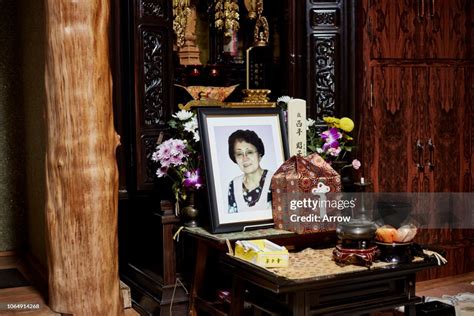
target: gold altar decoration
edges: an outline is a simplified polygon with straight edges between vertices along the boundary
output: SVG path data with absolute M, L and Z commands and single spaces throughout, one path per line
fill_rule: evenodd
M 244 0 L 244 4 L 248 12 L 248 18 L 251 20 L 255 19 L 257 16 L 257 0 Z
M 176 45 L 179 47 L 183 47 L 185 42 L 185 34 L 187 22 L 188 17 L 191 12 L 190 7 L 190 0 L 173 0 L 172 4 L 173 14 L 173 29 L 176 36 Z
M 237 0 L 215 0 L 215 11 L 214 16 L 215 22 L 214 24 L 217 30 L 224 30 L 224 37 L 231 37 L 233 32 L 238 31 L 239 27 L 239 6 Z
M 194 99 L 184 104 L 178 104 L 179 109 L 189 110 L 193 107 L 204 106 L 209 107 L 211 106 L 224 107 L 227 105 L 223 102 L 238 86 L 238 84 L 230 86 L 224 87 L 202 86 L 188 86 L 188 87 L 177 84 L 175 86 L 185 89 Z
M 269 102 L 268 94 L 272 91 L 268 89 L 243 89 L 242 92 L 246 95 L 241 102 L 229 102 L 226 104 L 230 107 L 275 107 L 277 103 L 273 102 Z
M 241 91 L 246 95 L 243 99 L 243 102 L 248 103 L 256 103 L 267 102 L 269 101 L 268 94 L 272 91 L 268 89 L 245 89 Z
M 257 18 L 254 29 L 254 46 L 267 46 L 269 39 L 269 25 L 267 19 L 263 15 L 263 0 L 255 0 L 255 9 Z
M 200 50 L 196 42 L 196 24 L 197 14 L 195 5 L 191 5 L 189 8 L 189 13 L 187 16 L 187 18 L 184 35 L 184 41 L 183 45 L 179 49 L 178 54 L 181 65 L 201 65 L 200 58 Z
M 185 89 L 193 98 L 195 100 L 213 100 L 222 102 L 240 85 L 238 84 L 234 85 L 225 87 L 205 86 L 186 86 L 175 84 L 175 86 Z
M 267 19 L 263 16 L 259 16 L 256 22 L 254 30 L 254 45 L 257 46 L 266 46 L 268 45 L 269 37 L 269 25 Z

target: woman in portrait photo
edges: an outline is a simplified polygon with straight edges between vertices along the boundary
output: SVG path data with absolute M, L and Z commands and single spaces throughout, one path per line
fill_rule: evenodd
M 231 134 L 228 139 L 229 151 L 229 156 L 232 161 L 238 165 L 243 174 L 236 177 L 230 182 L 228 190 L 228 213 L 235 213 L 256 210 L 260 210 L 271 209 L 271 192 L 270 185 L 273 172 L 262 168 L 260 165 L 261 160 L 265 153 L 264 145 L 260 137 L 253 131 L 239 129 Z

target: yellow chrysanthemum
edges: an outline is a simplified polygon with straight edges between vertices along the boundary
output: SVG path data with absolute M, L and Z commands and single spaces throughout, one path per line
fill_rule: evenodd
M 351 132 L 354 128 L 354 123 L 350 118 L 344 117 L 339 120 L 339 124 L 341 129 L 347 132 Z
M 340 120 L 334 117 L 324 117 L 323 119 L 326 123 L 331 124 L 336 122 Z
M 323 119 L 326 123 L 332 127 L 340 128 L 340 119 L 333 117 L 324 117 Z

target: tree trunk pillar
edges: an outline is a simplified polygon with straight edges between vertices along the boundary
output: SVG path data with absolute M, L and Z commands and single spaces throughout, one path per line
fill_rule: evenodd
M 112 86 L 109 62 L 109 32 L 110 2 L 98 0 L 46 0 L 46 65 L 45 69 L 46 105 L 45 113 L 47 129 L 46 178 L 46 229 L 49 278 L 49 304 L 52 310 L 60 313 L 79 315 L 121 315 L 123 310 L 119 287 L 117 218 L 118 208 L 118 175 L 115 152 L 120 140 L 113 127 Z

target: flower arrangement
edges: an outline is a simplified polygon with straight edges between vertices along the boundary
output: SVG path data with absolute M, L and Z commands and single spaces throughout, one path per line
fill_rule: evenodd
M 200 137 L 199 139 L 197 118 L 195 113 L 188 111 L 182 110 L 172 115 L 172 119 L 168 123 L 168 124 L 176 138 L 171 138 L 158 145 L 155 152 L 152 155 L 152 160 L 160 164 L 155 174 L 160 178 L 166 176 L 173 180 L 173 184 L 172 188 L 177 201 L 185 201 L 187 190 L 194 190 L 202 188 L 204 184 L 203 176 L 201 172 L 202 168 L 202 161 L 199 146 Z
M 354 128 L 354 123 L 350 118 L 344 117 L 340 118 L 330 117 L 324 117 L 323 119 L 328 128 L 322 131 L 316 127 L 315 121 L 311 119 L 307 119 L 307 145 L 308 151 L 317 153 L 330 164 L 346 160 L 347 153 L 350 153 L 355 147 L 353 144 L 353 139 L 349 134 Z M 354 159 L 351 164 L 345 165 L 341 168 L 352 167 L 357 170 L 361 165 L 360 160 Z
M 327 128 L 316 125 L 316 121 L 310 118 L 307 118 L 307 148 L 308 154 L 317 153 L 328 163 L 333 164 L 347 160 L 346 154 L 351 152 L 355 147 L 353 143 L 353 139 L 349 134 L 354 128 L 354 123 L 350 118 L 344 117 L 340 118 L 332 117 L 324 117 L 323 119 Z M 282 96 L 277 99 L 277 106 L 287 111 L 288 103 L 293 98 L 288 96 Z M 351 164 L 344 165 L 341 169 L 348 167 L 352 167 L 357 171 L 361 165 L 360 160 L 354 159 Z

